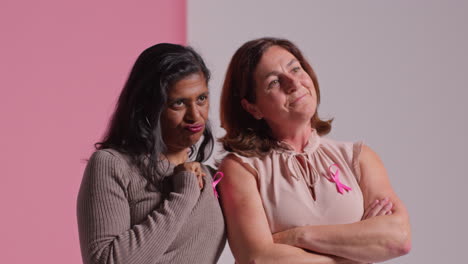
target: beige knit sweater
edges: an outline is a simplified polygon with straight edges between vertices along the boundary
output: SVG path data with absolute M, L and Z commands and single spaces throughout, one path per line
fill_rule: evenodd
M 122 263 L 126 264 L 161 263 L 216 263 L 225 245 L 225 227 L 221 209 L 212 189 L 211 171 L 204 166 L 207 175 L 204 188 L 200 190 L 195 176 L 189 172 L 183 172 L 173 175 L 173 165 L 169 170 L 165 179 L 170 190 L 164 197 L 161 193 L 131 166 L 128 158 L 114 150 L 107 149 L 96 151 L 91 157 L 86 168 L 78 196 L 77 211 L 81 250 L 84 263 Z

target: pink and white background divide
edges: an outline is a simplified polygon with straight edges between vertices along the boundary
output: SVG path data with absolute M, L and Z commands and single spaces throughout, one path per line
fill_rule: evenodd
M 119 93 L 136 58 L 143 49 L 158 42 L 187 43 L 200 52 L 212 73 L 210 84 L 211 109 L 210 114 L 215 136 L 222 136 L 218 115 L 220 90 L 228 62 L 235 50 L 245 41 L 262 36 L 285 37 L 297 43 L 317 72 L 321 88 L 321 116 L 335 118 L 331 137 L 338 140 L 363 140 L 377 151 L 386 165 L 393 187 L 408 208 L 412 224 L 413 248 L 409 255 L 386 262 L 402 264 L 437 263 L 465 263 L 468 214 L 465 201 L 468 183 L 466 172 L 468 121 L 468 90 L 466 78 L 468 71 L 468 1 L 458 0 L 327 1 L 309 0 L 241 0 L 231 1 L 205 0 L 79 1 L 61 0 L 25 1 L 1 0 L 0 5 L 0 192 L 0 263 L 81 263 L 76 222 L 76 197 L 86 160 L 93 150 L 93 144 L 101 138 Z M 218 263 L 223 264 L 235 262 L 227 246 Z
M 136 58 L 145 48 L 160 42 L 186 43 L 186 0 L 157 1 L 68 1 L 56 0 L 34 1 L 17 1 L 3 0 L 0 4 L 0 122 L 1 126 L 0 147 L 1 178 L 0 187 L 0 264 L 35 263 L 81 263 L 76 217 L 76 197 L 86 160 L 93 151 L 93 144 L 101 138 L 120 91 Z

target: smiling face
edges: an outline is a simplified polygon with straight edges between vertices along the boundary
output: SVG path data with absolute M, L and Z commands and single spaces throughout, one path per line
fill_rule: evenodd
M 168 92 L 168 98 L 166 107 L 161 115 L 161 124 L 162 134 L 164 141 L 167 146 L 169 151 L 178 151 L 188 148 L 198 142 L 204 131 L 208 116 L 209 109 L 208 90 L 207 84 L 204 75 L 200 73 L 196 73 L 186 77 L 172 85 Z
M 270 127 L 279 125 L 283 126 L 295 123 L 309 122 L 316 111 L 317 103 L 317 97 L 312 79 L 302 67 L 300 63 L 295 56 L 280 46 L 272 46 L 266 50 L 257 66 L 254 74 L 256 99 L 255 103 L 250 103 L 245 100 L 243 102 L 243 107 L 257 119 L 263 118 L 268 123 Z

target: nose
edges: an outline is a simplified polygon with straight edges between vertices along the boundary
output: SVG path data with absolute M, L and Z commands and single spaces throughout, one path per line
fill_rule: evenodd
M 283 86 L 286 94 L 294 93 L 300 86 L 300 83 L 298 79 L 296 77 L 289 75 L 288 76 L 284 76 L 284 84 Z
M 190 104 L 187 108 L 187 110 L 184 117 L 186 123 L 195 123 L 200 117 L 200 111 L 199 107 L 195 102 L 194 104 Z

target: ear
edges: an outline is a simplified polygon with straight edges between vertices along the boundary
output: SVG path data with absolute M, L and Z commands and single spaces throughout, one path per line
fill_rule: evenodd
M 241 100 L 241 104 L 244 110 L 251 114 L 255 119 L 259 120 L 263 118 L 263 115 L 256 105 L 249 102 L 244 98 Z

